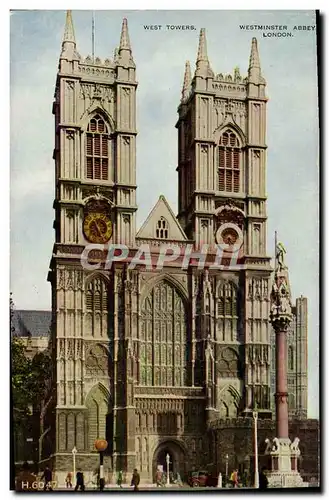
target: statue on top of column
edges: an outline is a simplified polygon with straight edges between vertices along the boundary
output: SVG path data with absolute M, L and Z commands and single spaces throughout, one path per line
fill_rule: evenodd
M 276 251 L 277 267 L 275 271 L 280 271 L 288 269 L 284 262 L 284 254 L 286 254 L 286 251 L 284 245 L 280 242 L 279 242 L 276 247 Z
M 289 281 L 288 269 L 284 262 L 284 256 L 286 253 L 285 246 L 281 243 L 276 244 L 276 264 L 275 275 L 271 293 L 271 317 L 273 321 L 280 316 L 291 316 L 292 308 Z

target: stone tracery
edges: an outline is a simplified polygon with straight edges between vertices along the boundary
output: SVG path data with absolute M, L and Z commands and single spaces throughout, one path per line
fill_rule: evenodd
M 140 368 L 140 375 L 139 384 L 151 386 L 161 385 L 166 386 L 186 386 L 186 315 L 183 299 L 175 287 L 166 281 L 162 281 L 154 287 L 144 301 L 144 306 L 142 310 L 142 317 L 139 352 Z
M 104 386 L 100 384 L 98 384 L 92 388 L 86 399 L 86 405 L 88 409 L 88 441 L 90 450 L 94 451 L 94 444 L 95 440 L 101 438 L 106 439 L 107 427 L 107 416 L 110 410 L 110 398 L 108 393 Z
M 86 310 L 85 319 L 85 331 L 87 335 L 93 335 L 94 337 L 107 335 L 108 317 L 108 284 L 102 277 L 98 276 L 86 284 L 85 306 Z

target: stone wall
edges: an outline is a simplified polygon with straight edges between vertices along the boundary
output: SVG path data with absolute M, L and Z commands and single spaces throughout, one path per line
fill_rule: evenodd
M 76 453 L 76 472 L 80 469 L 84 472 L 85 483 L 88 488 L 92 486 L 95 479 L 95 471 L 98 471 L 100 461 L 98 452 L 92 453 Z M 65 453 L 61 454 L 57 453 L 49 460 L 49 464 L 54 472 L 54 479 L 57 483 L 57 488 L 60 487 L 65 486 L 65 479 L 68 472 L 73 472 L 73 457 L 71 453 Z M 112 465 L 112 457 L 108 456 L 104 456 L 104 471 L 106 482 L 110 484 L 113 480 Z M 42 465 L 42 469 L 47 465 L 46 460 Z

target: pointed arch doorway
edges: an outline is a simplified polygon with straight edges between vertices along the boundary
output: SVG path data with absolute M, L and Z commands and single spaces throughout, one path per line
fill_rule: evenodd
M 156 472 L 159 466 L 163 468 L 163 472 L 167 473 L 167 465 L 166 456 L 169 455 L 169 472 L 174 474 L 175 478 L 178 472 L 183 480 L 186 475 L 187 471 L 186 464 L 187 466 L 186 453 L 183 447 L 180 443 L 173 441 L 166 441 L 158 445 L 154 453 L 153 460 L 153 475 L 155 480 Z

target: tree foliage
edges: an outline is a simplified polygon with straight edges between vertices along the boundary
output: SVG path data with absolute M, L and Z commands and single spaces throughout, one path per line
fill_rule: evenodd
M 31 361 L 26 355 L 26 347 L 21 339 L 15 335 L 12 319 L 13 319 L 13 303 L 11 298 L 10 301 L 11 351 L 12 398 L 14 425 L 17 426 L 25 425 L 29 417 L 33 411 L 37 410 L 41 411 L 45 404 L 45 399 L 49 392 L 51 369 L 50 358 L 46 355 L 42 353 L 37 353 Z
M 12 399 L 14 424 L 19 425 L 25 422 L 28 417 L 31 413 L 32 397 L 30 389 L 32 382 L 31 360 L 25 356 L 26 348 L 22 340 L 14 336 L 11 340 L 11 359 L 12 391 Z

